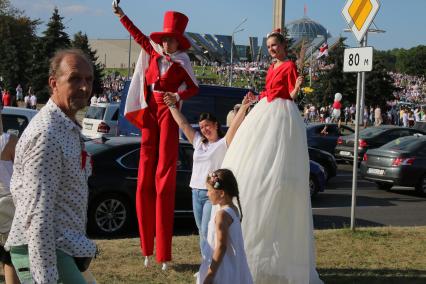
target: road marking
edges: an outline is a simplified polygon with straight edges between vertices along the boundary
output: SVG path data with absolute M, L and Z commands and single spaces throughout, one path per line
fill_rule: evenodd
M 342 209 L 351 208 L 350 204 L 349 206 L 343 207 L 324 207 L 316 208 L 312 208 L 312 210 L 331 210 Z M 368 205 L 358 205 L 355 207 L 359 208 L 362 207 L 375 208 L 379 208 L 390 207 L 388 206 L 380 206 L 376 205 L 372 206 Z

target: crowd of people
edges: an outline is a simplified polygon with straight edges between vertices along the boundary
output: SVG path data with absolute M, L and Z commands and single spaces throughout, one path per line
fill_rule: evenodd
M 258 62 L 237 62 L 233 63 L 232 68 L 232 81 L 234 85 L 238 82 L 238 85 L 248 89 L 254 89 L 259 90 L 263 85 L 263 78 L 266 73 L 267 69 L 269 63 L 265 61 L 260 61 Z M 225 86 L 229 85 L 230 81 L 231 73 L 231 64 L 221 64 L 214 62 L 203 61 L 201 64 L 201 69 L 197 72 L 195 72 L 195 76 L 200 77 L 200 83 L 213 83 Z M 208 67 L 211 72 L 215 73 L 218 79 L 213 81 L 210 79 L 206 79 L 202 77 L 206 75 L 206 67 Z
M 395 91 L 393 95 L 396 100 L 401 102 L 416 103 L 414 104 L 425 105 L 426 103 L 426 82 L 424 77 L 412 76 L 404 74 L 391 72 L 389 74 L 393 79 L 395 87 L 397 87 L 397 91 Z
M 16 88 L 16 92 L 12 93 L 8 90 L 7 89 L 3 90 L 2 91 L 0 87 L 0 105 L 3 106 L 9 106 L 16 107 L 18 106 L 18 102 L 23 102 L 24 106 L 25 107 L 31 109 L 36 109 L 37 107 L 37 98 L 33 91 L 31 86 L 29 86 L 28 90 L 24 97 L 23 93 L 23 89 L 19 83 Z
M 365 106 L 362 115 L 362 123 L 364 127 L 373 126 L 378 126 L 382 124 L 397 125 L 397 126 L 412 127 L 416 121 L 426 121 L 426 107 L 419 105 L 395 104 L 393 105 L 389 105 L 384 109 L 377 105 L 375 106 Z M 347 124 L 354 124 L 355 120 L 356 108 L 354 104 L 347 106 L 342 109 L 341 114 L 337 119 L 333 117 L 333 109 L 332 105 L 329 105 L 318 107 L 312 104 L 308 104 L 304 108 L 303 114 L 305 123 L 317 122 L 326 123 L 335 123 L 339 122 Z

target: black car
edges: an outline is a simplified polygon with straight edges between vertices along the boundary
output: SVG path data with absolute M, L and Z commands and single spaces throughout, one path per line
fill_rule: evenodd
M 310 147 L 308 147 L 309 155 L 309 159 L 318 163 L 324 168 L 324 171 L 326 180 L 328 180 L 331 178 L 336 176 L 337 170 L 337 164 L 335 159 L 334 156 L 327 152 L 322 150 Z
M 101 139 L 85 141 L 86 149 L 92 157 L 93 163 L 93 173 L 88 182 L 89 186 L 88 231 L 105 236 L 121 235 L 129 230 L 136 222 L 135 205 L 136 185 L 138 169 L 140 144 L 140 137 L 113 137 Z M 177 172 L 175 210 L 175 218 L 193 218 L 192 207 L 192 194 L 189 186 L 192 170 L 193 147 L 190 143 L 181 139 L 179 145 L 179 158 L 177 162 Z M 325 182 L 325 171 L 321 165 L 310 161 L 310 191 L 312 196 L 324 190 Z
M 420 136 L 415 135 L 400 138 L 386 144 L 379 148 L 370 150 L 365 154 L 361 163 L 360 171 L 363 178 L 369 180 L 376 182 L 379 188 L 388 190 L 395 185 L 413 187 L 422 194 L 426 196 L 426 136 Z
M 371 127 L 361 130 L 359 134 L 358 147 L 358 162 L 361 162 L 364 154 L 366 153 L 368 149 L 372 149 L 377 148 L 395 139 L 407 136 L 411 136 L 417 133 L 422 134 L 426 134 L 426 133 L 420 130 L 411 128 L 401 127 L 397 127 L 389 125 L 385 125 L 378 127 Z M 335 151 L 335 155 L 336 159 L 341 160 L 353 162 L 354 152 L 354 135 L 345 136 L 339 137 Z
M 341 136 L 349 135 L 354 133 L 353 129 L 345 125 L 341 125 L 330 123 L 314 123 L 306 126 L 307 134 L 307 138 L 308 146 L 326 151 L 333 155 L 334 153 L 338 138 Z
M 91 140 L 86 142 L 86 150 L 92 155 L 93 163 L 93 170 L 92 175 L 89 179 L 89 194 L 88 227 L 89 231 L 106 235 L 123 234 L 135 220 L 135 205 L 136 185 L 139 161 L 140 137 L 113 137 L 113 138 L 101 140 Z M 181 141 L 179 149 L 179 159 L 177 163 L 177 173 L 175 214 L 175 218 L 188 217 L 192 217 L 192 199 L 191 190 L 189 186 L 192 169 L 192 156 L 193 150 L 192 146 L 189 142 Z

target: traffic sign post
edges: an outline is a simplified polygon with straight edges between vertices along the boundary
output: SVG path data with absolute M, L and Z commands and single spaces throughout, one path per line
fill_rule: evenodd
M 344 56 L 344 72 L 357 72 L 357 86 L 356 107 L 354 153 L 353 168 L 352 191 L 351 218 L 351 230 L 355 230 L 356 189 L 357 185 L 358 157 L 359 131 L 359 125 L 362 120 L 363 109 L 360 106 L 364 100 L 365 92 L 365 72 L 372 71 L 373 47 L 366 47 L 367 41 L 368 30 L 373 20 L 379 9 L 380 5 L 379 0 L 347 0 L 342 12 L 351 30 L 360 44 L 360 48 L 353 48 L 345 49 Z

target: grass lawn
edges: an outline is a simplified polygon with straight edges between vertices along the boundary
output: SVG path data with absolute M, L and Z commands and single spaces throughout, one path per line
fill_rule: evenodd
M 387 228 L 377 228 L 359 229 L 354 233 L 347 229 L 315 231 L 317 253 L 317 267 L 321 277 L 325 283 L 426 283 L 426 227 L 396 228 L 391 227 Z M 92 264 L 91 269 L 99 283 L 194 283 L 193 273 L 197 272 L 200 261 L 198 246 L 198 236 L 176 236 L 173 241 L 173 252 L 174 260 L 167 272 L 161 271 L 159 264 L 155 263 L 147 270 L 143 265 L 143 258 L 139 251 L 139 239 L 100 240 L 97 241 L 101 249 L 101 254 Z
M 315 231 L 317 253 L 317 269 L 325 283 L 420 283 L 426 283 L 426 227 L 387 227 L 385 228 L 365 228 L 359 229 L 354 233 L 347 229 Z M 138 239 L 95 240 L 101 249 L 101 254 L 93 261 L 90 269 L 99 283 L 124 283 L 128 284 L 137 283 L 194 283 L 193 275 L 198 269 L 200 261 L 197 235 L 190 236 L 178 236 L 173 238 L 173 255 L 174 259 L 167 272 L 161 271 L 159 264 L 152 262 L 152 266 L 148 269 L 143 266 L 143 258 L 140 253 Z

